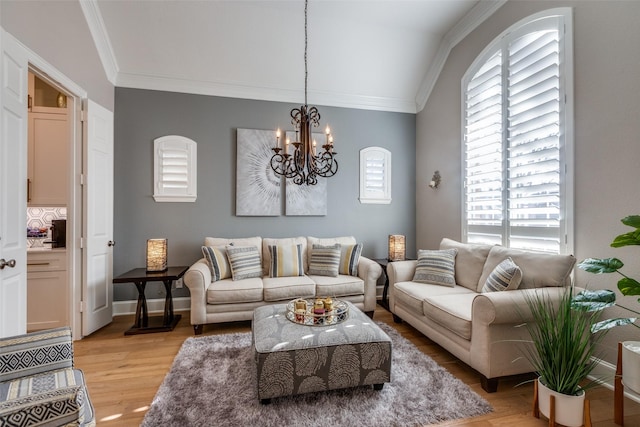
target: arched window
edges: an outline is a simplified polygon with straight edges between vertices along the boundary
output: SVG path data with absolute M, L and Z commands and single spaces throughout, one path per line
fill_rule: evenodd
M 572 250 L 573 113 L 572 22 L 569 7 L 545 11 L 518 22 L 491 43 L 474 62 L 462 79 L 463 132 L 463 236 L 467 242 L 498 244 L 508 247 L 566 254 Z
M 196 142 L 186 137 L 174 135 L 169 135 L 154 139 L 154 201 L 159 202 L 195 202 L 197 195 L 197 146 Z

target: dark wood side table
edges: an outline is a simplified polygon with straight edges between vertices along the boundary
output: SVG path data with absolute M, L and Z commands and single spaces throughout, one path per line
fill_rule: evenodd
M 389 278 L 387 272 L 387 267 L 389 262 L 395 262 L 386 258 L 382 259 L 372 259 L 376 262 L 382 267 L 383 272 L 385 276 L 385 281 L 384 285 L 382 298 L 379 304 L 388 311 L 390 311 L 389 307 L 388 296 L 389 282 Z M 415 260 L 411 259 L 407 258 L 404 260 Z
M 169 267 L 165 272 L 147 272 L 145 268 L 137 268 L 129 271 L 113 279 L 113 283 L 134 283 L 138 291 L 138 297 L 134 324 L 129 330 L 125 331 L 125 335 L 131 335 L 158 332 L 165 332 L 173 330 L 181 318 L 181 315 L 174 315 L 171 287 L 173 281 L 181 278 L 185 274 L 189 267 L 187 266 L 180 266 L 176 267 Z M 166 292 L 164 311 L 163 316 L 148 316 L 147 302 L 145 295 L 145 289 L 147 282 L 159 281 L 163 282 Z

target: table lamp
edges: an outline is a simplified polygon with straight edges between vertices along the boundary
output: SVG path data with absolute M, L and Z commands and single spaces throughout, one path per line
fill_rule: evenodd
M 405 251 L 406 253 L 405 244 L 405 235 L 388 235 L 388 242 L 389 243 L 388 250 L 388 261 L 400 261 L 405 260 Z
M 147 239 L 146 262 L 146 272 L 161 272 L 167 270 L 167 239 Z

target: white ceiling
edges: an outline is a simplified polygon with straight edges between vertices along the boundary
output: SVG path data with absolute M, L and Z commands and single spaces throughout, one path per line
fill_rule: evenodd
M 108 76 L 116 86 L 300 103 L 304 102 L 304 0 L 173 0 L 153 1 L 91 0 L 80 2 Z M 308 103 L 312 104 L 415 113 L 422 108 L 451 48 L 463 37 L 503 4 L 504 0 L 310 0 L 308 12 Z

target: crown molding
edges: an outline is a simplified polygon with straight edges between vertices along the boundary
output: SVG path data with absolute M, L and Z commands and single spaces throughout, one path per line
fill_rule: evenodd
M 279 88 L 262 87 L 206 81 L 189 80 L 176 78 L 170 76 L 148 75 L 119 72 L 115 84 L 118 87 L 175 92 L 204 95 L 292 103 L 300 103 L 304 98 L 304 92 Z M 413 99 L 365 96 L 321 91 L 309 91 L 309 98 L 313 105 L 395 112 L 416 114 L 416 105 Z
M 116 58 L 100 11 L 96 0 L 80 0 L 79 2 L 87 23 L 108 80 L 115 85 L 119 70 Z
M 425 106 L 430 95 L 452 49 L 469 34 L 494 13 L 498 9 L 505 4 L 508 0 L 496 0 L 494 1 L 481 1 L 475 6 L 450 30 L 446 33 L 441 42 L 434 58 L 421 84 L 416 97 L 417 112 L 421 111 Z

